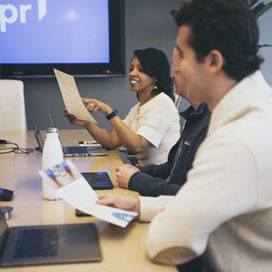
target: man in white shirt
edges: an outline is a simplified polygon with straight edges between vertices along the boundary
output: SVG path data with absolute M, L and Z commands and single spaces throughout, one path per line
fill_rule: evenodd
M 246 271 L 272 272 L 272 180 L 271 168 L 272 150 L 272 89 L 268 86 L 259 70 L 261 59 L 258 55 L 258 44 L 259 34 L 256 22 L 244 0 L 187 0 L 174 16 L 179 28 L 176 44 L 173 54 L 173 71 L 177 86 L 191 98 L 204 101 L 212 112 L 211 120 L 207 136 L 197 152 L 192 169 L 188 174 L 187 181 L 175 197 L 162 196 L 157 198 L 140 197 L 132 198 L 109 195 L 100 195 L 100 203 L 139 212 L 141 221 L 152 221 L 147 239 L 147 251 L 152 260 L 159 263 L 174 265 L 187 262 L 204 253 L 204 271 L 225 271 L 229 272 Z

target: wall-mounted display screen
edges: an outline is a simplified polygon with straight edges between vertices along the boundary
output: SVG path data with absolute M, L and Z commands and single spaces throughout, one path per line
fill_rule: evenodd
M 123 0 L 27 0 L 20 1 L 15 0 L 1 0 L 0 7 L 0 38 L 1 42 L 0 59 L 2 77 L 18 77 L 53 76 L 52 68 L 58 68 L 76 76 L 101 76 L 120 75 L 124 74 L 124 28 L 123 21 L 124 5 Z

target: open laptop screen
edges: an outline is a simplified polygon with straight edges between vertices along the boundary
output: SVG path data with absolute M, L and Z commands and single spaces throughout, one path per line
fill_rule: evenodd
M 34 135 L 37 142 L 39 148 L 41 152 L 43 151 L 44 143 L 44 141 L 40 132 L 38 128 L 36 127 L 35 126 L 35 131 Z

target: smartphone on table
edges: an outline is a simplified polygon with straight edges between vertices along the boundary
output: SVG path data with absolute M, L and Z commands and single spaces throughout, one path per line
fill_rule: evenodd
M 13 197 L 13 193 L 15 193 L 11 190 L 10 190 L 0 187 L 0 201 L 11 201 Z

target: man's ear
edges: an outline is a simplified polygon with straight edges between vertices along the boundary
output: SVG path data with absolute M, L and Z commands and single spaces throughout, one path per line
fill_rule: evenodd
M 217 72 L 221 70 L 224 64 L 224 59 L 221 53 L 217 50 L 213 50 L 208 54 L 207 59 L 209 67 L 209 69 L 212 73 Z

